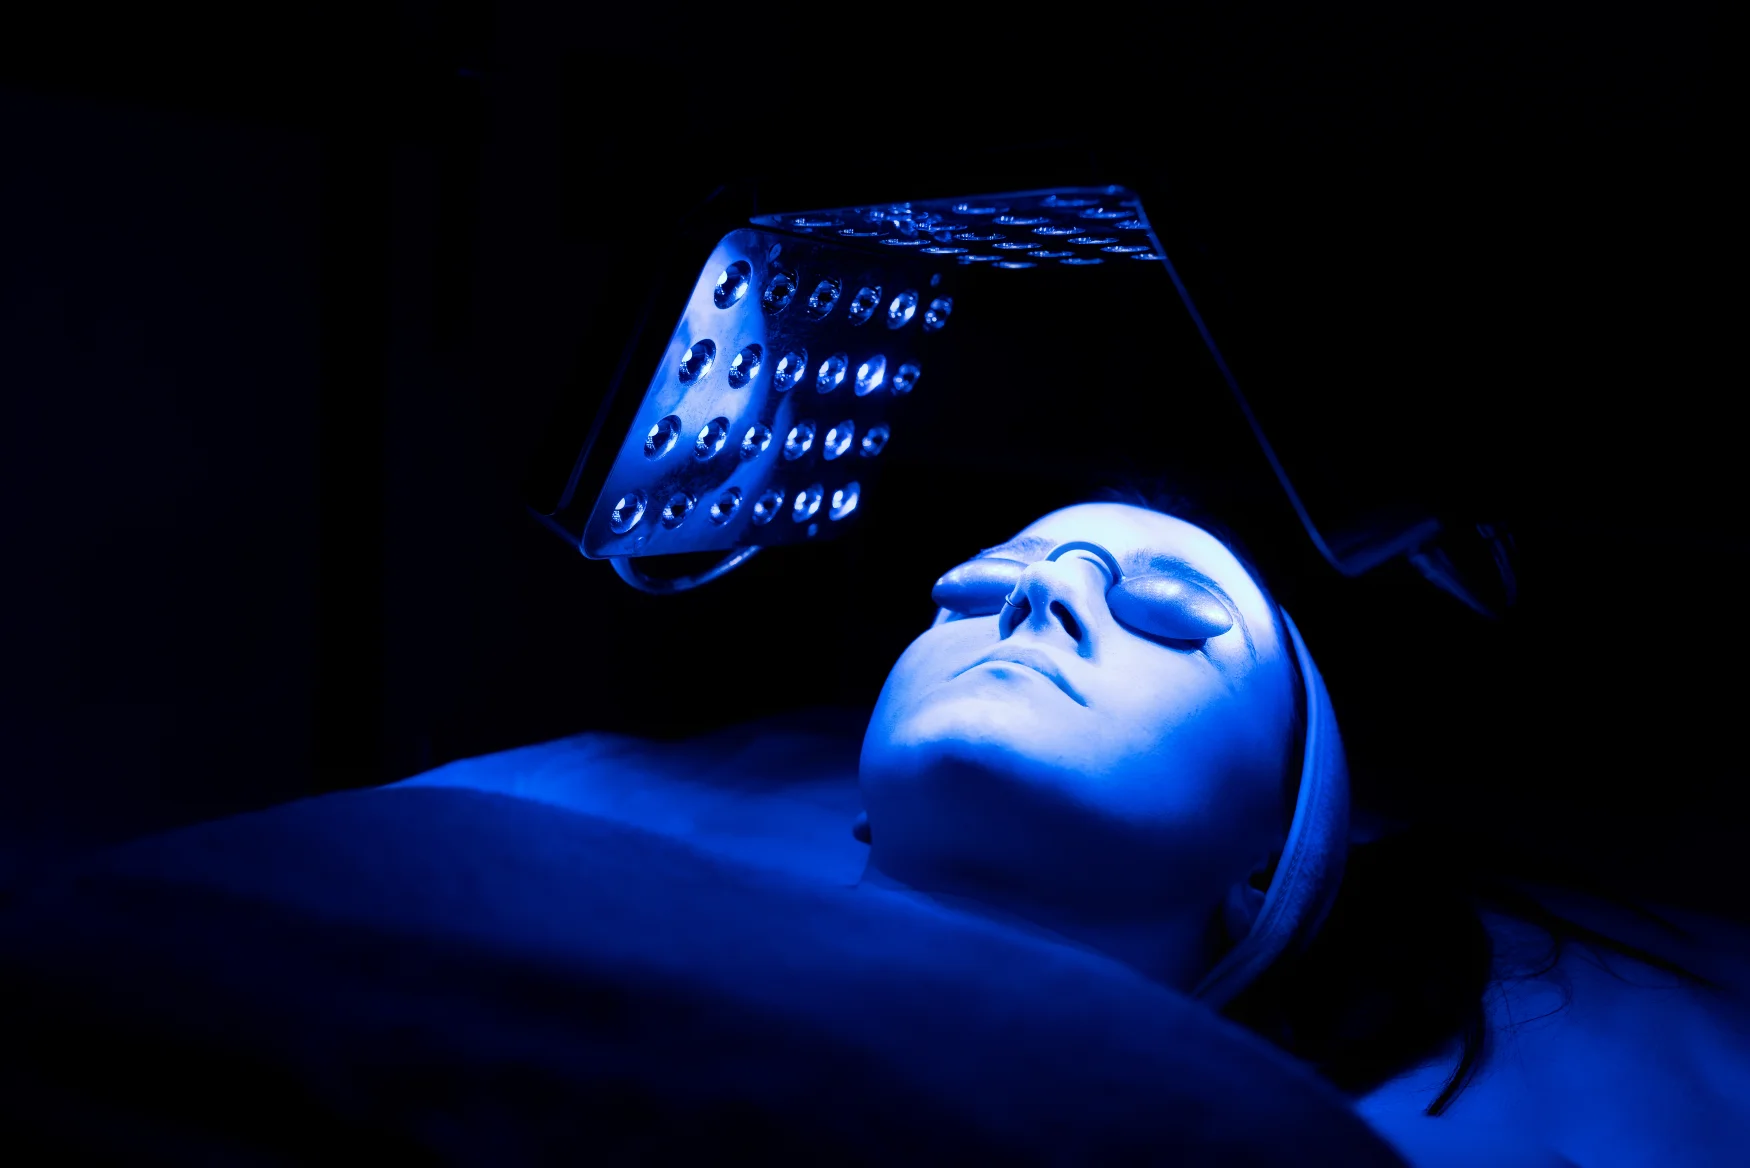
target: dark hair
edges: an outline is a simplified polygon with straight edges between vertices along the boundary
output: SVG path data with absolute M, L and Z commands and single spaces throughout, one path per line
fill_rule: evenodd
M 1462 1040 L 1458 1063 L 1424 1113 L 1440 1116 L 1476 1074 L 1488 1051 L 1484 993 L 1494 981 L 1540 977 L 1555 968 L 1569 944 L 1629 957 L 1703 987 L 1712 983 L 1666 958 L 1591 930 L 1550 910 L 1514 884 L 1512 876 L 1540 877 L 1637 912 L 1676 934 L 1679 930 L 1615 890 L 1499 852 L 1485 858 L 1483 842 L 1422 823 L 1350 848 L 1341 887 L 1326 921 L 1306 949 L 1280 959 L 1225 1007 L 1223 1014 L 1310 1064 L 1340 1089 L 1359 1096 L 1439 1054 L 1456 1038 Z M 1128 503 L 1189 521 L 1225 542 L 1268 600 L 1285 645 L 1288 640 L 1272 590 L 1236 535 L 1183 497 L 1129 485 L 1102 491 L 1090 501 Z M 1506 974 L 1496 969 L 1494 946 L 1481 914 L 1486 908 L 1534 925 L 1549 937 L 1549 946 L 1537 967 Z M 1300 750 L 1297 745 L 1285 790 L 1291 815 L 1298 784 Z M 1302 691 L 1296 666 L 1297 737 L 1304 737 Z
M 1479 842 L 1423 823 L 1350 849 L 1343 884 L 1323 928 L 1307 948 L 1278 962 L 1229 1004 L 1224 1014 L 1306 1061 L 1345 1092 L 1361 1095 L 1439 1054 L 1456 1038 L 1461 1040 L 1458 1061 L 1425 1113 L 1440 1116 L 1472 1079 L 1489 1051 L 1484 994 L 1495 981 L 1535 979 L 1552 971 L 1571 944 L 1629 957 L 1699 986 L 1714 988 L 1710 981 L 1672 961 L 1586 927 L 1552 911 L 1515 884 L 1513 872 L 1528 869 L 1496 854 L 1494 866 L 1478 862 Z M 1550 940 L 1541 961 L 1510 973 L 1496 968 L 1494 945 L 1480 913 L 1484 908 L 1539 927 Z M 1677 935 L 1683 932 L 1618 892 L 1565 872 L 1557 883 L 1636 912 Z

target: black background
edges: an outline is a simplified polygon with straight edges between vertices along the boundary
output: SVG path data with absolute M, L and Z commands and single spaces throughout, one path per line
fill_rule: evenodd
M 0 33 L 0 384 L 6 529 L 0 876 L 88 844 L 327 790 L 392 780 L 453 759 L 594 727 L 675 735 L 812 702 L 868 703 L 889 661 L 926 619 L 937 551 L 854 540 L 763 557 L 700 594 L 663 601 L 636 595 L 528 518 L 520 483 L 551 415 L 566 394 L 600 393 L 613 339 L 683 220 L 722 186 L 753 190 L 766 209 L 1110 179 L 1139 188 L 1243 380 L 1294 422 L 1280 438 L 1322 482 L 1377 496 L 1414 474 L 1447 484 L 1452 520 L 1508 523 L 1520 549 L 1522 602 L 1505 622 L 1486 623 L 1397 563 L 1350 582 L 1320 564 L 1279 513 L 1243 530 L 1310 638 L 1332 683 L 1364 797 L 1400 811 L 1436 811 L 1484 839 L 1528 844 L 1672 899 L 1739 908 L 1744 887 L 1732 873 L 1743 637 L 1735 587 L 1745 561 L 1727 325 L 1715 28 L 1683 11 L 1488 14 L 1471 5 L 1291 16 L 1191 5 L 1149 17 L 1075 13 L 979 20 L 846 10 L 800 38 L 758 13 L 617 12 L 485 0 L 432 6 L 337 5 L 277 11 L 174 4 L 133 11 L 76 4 L 7 15 Z M 1065 497 L 1051 466 L 1033 464 L 972 508 L 954 538 L 988 544 Z M 1081 397 L 1012 399 L 1073 432 Z M 1131 343 L 1119 319 L 1099 344 Z

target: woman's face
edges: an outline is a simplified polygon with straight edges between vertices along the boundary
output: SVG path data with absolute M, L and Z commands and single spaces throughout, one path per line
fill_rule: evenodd
M 1289 758 L 1295 685 L 1269 604 L 1240 563 L 1218 539 L 1186 521 L 1137 507 L 1100 502 L 1053 511 L 983 556 L 1013 561 L 1023 605 L 987 615 L 949 616 L 922 633 L 901 656 L 886 681 L 864 741 L 859 774 L 873 837 L 871 864 L 888 877 L 920 886 L 1043 897 L 1080 912 L 1105 908 L 1116 914 L 1218 896 L 1281 842 L 1281 789 Z M 1158 596 L 1190 595 L 1208 611 L 1213 596 L 1232 626 L 1201 641 L 1153 636 L 1109 590 L 1113 579 L 1096 554 L 1073 551 L 1047 562 L 1055 546 L 1081 539 L 1109 549 L 1132 585 L 1146 577 L 1164 577 Z

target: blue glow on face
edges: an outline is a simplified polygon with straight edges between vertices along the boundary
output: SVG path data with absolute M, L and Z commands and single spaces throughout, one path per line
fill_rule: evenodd
M 1128 572 L 1108 548 L 1090 541 L 1073 540 L 1058 545 L 1044 555 L 1042 562 L 1053 562 L 1069 554 L 1093 555 L 1107 571 L 1106 605 L 1115 619 L 1129 630 L 1185 648 L 1197 648 L 1233 629 L 1236 617 L 1231 601 L 1214 581 L 1182 561 Z M 983 554 L 941 576 L 931 594 L 947 619 L 992 615 L 1021 619 L 1029 606 L 1025 585 L 1028 562 L 1008 555 Z M 1027 549 L 1036 552 L 1044 547 L 1042 542 Z M 1248 651 L 1254 649 L 1247 635 Z
M 1266 599 L 1228 549 L 1207 532 L 1175 518 L 1120 504 L 1086 504 L 1051 513 L 980 558 L 1014 568 L 1025 607 L 940 619 L 908 647 L 886 681 L 864 742 L 860 776 L 873 836 L 871 866 L 912 887 L 945 887 L 975 880 L 1012 897 L 1035 897 L 1098 912 L 1136 897 L 1203 923 L 1234 881 L 1281 839 L 1280 785 L 1291 750 L 1295 684 Z M 1190 616 L 1216 592 L 1232 624 L 1198 644 L 1172 643 L 1125 623 L 1112 608 L 1113 574 L 1100 555 L 1071 548 L 1051 560 L 1051 552 L 1079 539 L 1095 541 L 1131 576 L 1194 583 Z M 1158 597 L 1164 612 L 1178 602 Z

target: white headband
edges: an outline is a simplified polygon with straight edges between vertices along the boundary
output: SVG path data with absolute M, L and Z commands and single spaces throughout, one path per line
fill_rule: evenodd
M 1219 1011 L 1282 955 L 1307 944 L 1324 921 L 1340 885 L 1349 842 L 1349 791 L 1346 761 L 1327 689 L 1294 622 L 1283 612 L 1283 622 L 1295 652 L 1304 688 L 1306 730 L 1302 769 L 1294 814 L 1283 850 L 1258 915 L 1247 934 L 1211 969 L 1193 994 Z

